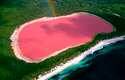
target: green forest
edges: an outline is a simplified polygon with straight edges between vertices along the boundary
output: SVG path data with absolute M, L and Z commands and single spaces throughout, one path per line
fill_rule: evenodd
M 34 80 L 38 75 L 50 70 L 52 68 L 53 68 L 60 63 L 65 62 L 70 59 L 71 59 L 76 56 L 93 46 L 99 41 L 105 39 L 111 38 L 117 36 L 124 35 L 125 33 L 125 1 L 123 0 L 51 0 L 54 1 L 53 4 L 49 5 L 48 0 L 1 0 L 0 3 L 0 80 Z M 14 30 L 22 24 L 28 21 L 45 16 L 53 16 L 51 8 L 53 6 L 56 16 L 64 15 L 76 12 L 88 12 L 94 14 L 103 18 L 113 24 L 114 28 L 116 31 L 113 32 L 108 34 L 99 34 L 95 37 L 93 41 L 84 45 L 81 45 L 81 46 L 69 49 L 54 57 L 52 57 L 46 60 L 39 63 L 27 63 L 23 61 L 16 58 L 12 50 L 10 45 L 11 41 L 10 42 L 10 37 Z

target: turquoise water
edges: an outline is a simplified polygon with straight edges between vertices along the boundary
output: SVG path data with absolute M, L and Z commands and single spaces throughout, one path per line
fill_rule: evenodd
M 61 72 L 48 79 L 49 80 L 125 80 L 124 73 L 125 75 L 125 40 L 120 40 L 122 41 L 119 41 L 115 43 L 110 44 L 105 46 L 101 49 L 96 51 L 92 54 L 90 54 L 80 61 L 80 62 L 65 69 Z

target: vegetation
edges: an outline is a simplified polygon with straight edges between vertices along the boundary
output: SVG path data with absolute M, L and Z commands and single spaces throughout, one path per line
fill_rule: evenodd
M 78 55 L 82 52 L 86 50 L 97 43 L 98 41 L 116 36 L 124 35 L 125 33 L 125 8 L 124 1 L 114 0 L 55 0 L 55 9 L 56 15 L 64 15 L 69 14 L 75 12 L 83 11 L 92 13 L 97 15 L 105 19 L 113 24 L 114 28 L 116 28 L 116 31 L 108 34 L 99 34 L 94 38 L 93 42 L 88 43 L 84 45 L 82 45 L 76 48 L 72 48 L 66 51 L 65 51 L 58 55 L 54 57 L 52 57 L 44 61 L 37 64 L 35 63 L 27 63 L 21 60 L 17 59 L 13 53 L 13 52 L 10 45 L 10 36 L 13 32 L 15 28 L 24 23 L 27 21 L 38 18 L 44 16 L 52 16 L 47 0 L 14 0 L 16 1 L 8 0 L 1 0 L 0 7 L 0 80 L 32 80 L 32 78 L 33 78 L 39 75 L 39 74 L 49 70 L 56 65 L 57 65 L 62 62 L 64 62 Z

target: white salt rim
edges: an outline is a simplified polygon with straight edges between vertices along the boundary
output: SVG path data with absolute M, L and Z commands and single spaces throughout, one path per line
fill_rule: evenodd
M 11 42 L 12 40 L 11 45 L 13 50 L 16 57 L 29 63 L 38 63 L 44 60 L 53 56 L 55 56 L 61 52 L 62 52 L 70 48 L 76 47 L 82 45 L 86 43 L 82 43 L 74 46 L 67 47 L 61 50 L 55 52 L 51 55 L 50 55 L 47 57 L 40 59 L 42 60 L 36 60 L 38 61 L 31 60 L 31 59 L 26 57 L 21 54 L 22 53 L 18 45 L 18 40 L 19 34 L 23 28 L 30 24 L 43 20 L 43 22 L 46 21 L 44 22 L 51 20 L 58 19 L 62 18 L 69 17 L 81 14 L 86 14 L 98 17 L 99 18 L 102 20 L 104 20 L 105 23 L 106 21 L 106 23 L 111 25 L 112 28 L 113 26 L 113 25 L 100 17 L 96 16 L 96 15 L 85 12 L 80 12 L 76 13 L 73 13 L 69 15 L 64 16 L 50 17 L 46 17 L 40 18 L 27 22 L 22 25 L 20 25 L 20 27 L 15 29 L 13 33 L 10 38 Z M 89 42 L 92 40 L 88 41 Z

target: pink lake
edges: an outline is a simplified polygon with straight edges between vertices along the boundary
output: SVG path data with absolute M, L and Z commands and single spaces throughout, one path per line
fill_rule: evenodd
M 30 21 L 23 24 L 17 29 L 14 32 L 11 37 L 12 43 L 12 47 L 16 56 L 17 57 L 27 62 L 38 62 L 43 60 L 49 57 L 57 55 L 60 52 L 67 49 L 72 47 L 81 45 L 82 44 L 86 44 L 84 43 L 89 42 L 99 33 L 108 33 L 113 31 L 113 29 L 112 25 L 103 19 L 99 17 L 92 14 L 87 13 L 83 12 L 78 12 L 80 13 L 75 13 L 68 15 L 64 16 L 52 17 L 45 17 Z

